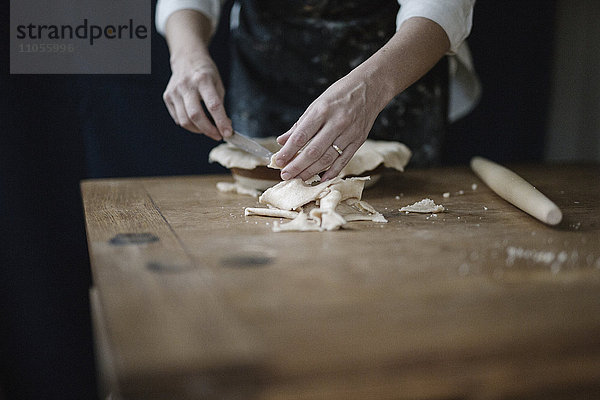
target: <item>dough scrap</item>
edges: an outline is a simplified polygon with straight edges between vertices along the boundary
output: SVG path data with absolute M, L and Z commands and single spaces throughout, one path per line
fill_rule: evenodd
M 248 195 L 254 197 L 260 197 L 261 192 L 255 189 L 245 187 L 236 182 L 235 183 L 227 182 L 218 182 L 216 186 L 219 191 L 226 193 L 235 193 L 244 195 Z
M 271 156 L 269 164 L 267 164 L 268 169 L 269 168 L 276 169 L 282 169 L 276 164 L 275 160 L 275 156 L 276 158 L 277 153 L 275 153 Z
M 264 204 L 269 208 L 247 208 L 244 215 L 255 215 L 274 216 L 293 219 L 292 221 L 282 224 L 278 222 L 274 222 L 272 230 L 276 232 L 289 231 L 330 231 L 339 229 L 350 221 L 362 221 L 387 222 L 387 220 L 369 204 L 361 199 L 365 183 L 370 177 L 350 178 L 345 179 L 337 177 L 331 180 L 312 185 L 297 179 L 282 182 L 264 192 L 259 199 L 260 203 Z
M 333 182 L 338 182 L 342 178 L 334 178 L 334 180 L 323 182 L 313 186 L 305 183 L 300 178 L 296 178 L 287 181 L 283 181 L 265 191 L 259 198 L 260 204 L 268 204 L 279 209 L 290 210 L 295 210 L 311 201 L 318 199 L 320 194 Z
M 347 222 L 356 221 L 370 221 L 382 223 L 386 223 L 388 222 L 382 214 L 377 211 L 368 203 L 366 201 L 353 199 L 348 199 L 345 204 L 347 204 L 349 210 L 341 208 L 345 205 L 341 204 L 337 211 L 345 218 Z M 359 211 L 357 214 L 357 210 Z
M 284 224 L 280 224 L 277 220 L 273 223 L 272 232 L 294 231 L 320 231 L 322 230 L 316 221 L 312 220 L 309 220 L 307 214 L 300 212 L 297 217 L 290 222 Z
M 295 211 L 282 210 L 275 208 L 251 208 L 249 207 L 245 209 L 244 216 L 250 216 L 254 215 L 259 216 L 275 217 L 292 219 L 298 216 L 299 212 Z
M 436 205 L 434 201 L 428 198 L 427 198 L 408 206 L 403 207 L 398 211 L 402 212 L 427 213 L 439 213 L 444 211 L 445 209 L 443 205 Z
M 382 141 L 366 140 L 353 156 L 349 162 L 342 170 L 339 175 L 343 177 L 355 175 L 359 175 L 367 171 L 371 171 L 382 164 L 386 167 L 395 169 L 399 171 L 404 171 L 404 167 L 406 166 L 412 155 L 410 149 L 405 145 L 401 143 L 392 141 Z

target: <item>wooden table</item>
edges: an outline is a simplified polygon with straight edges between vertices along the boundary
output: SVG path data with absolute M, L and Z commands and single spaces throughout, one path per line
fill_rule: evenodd
M 217 192 L 215 184 L 228 176 L 212 176 L 95 180 L 83 181 L 82 186 L 94 283 L 91 293 L 100 371 L 106 393 L 127 399 L 186 399 L 209 398 L 272 399 L 600 399 L 600 165 L 538 166 L 511 166 L 560 206 L 565 218 L 558 227 L 548 227 L 498 198 L 466 167 L 386 173 L 376 187 L 366 190 L 363 197 L 384 214 L 389 223 L 353 222 L 341 231 L 318 233 L 273 233 L 269 217 L 243 217 L 244 208 L 258 204 L 250 197 Z M 447 206 L 447 212 L 434 216 L 399 213 L 398 208 L 427 197 Z

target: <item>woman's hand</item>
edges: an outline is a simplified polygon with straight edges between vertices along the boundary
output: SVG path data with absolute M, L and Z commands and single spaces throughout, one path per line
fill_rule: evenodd
M 231 122 L 227 116 L 224 107 L 224 98 L 225 92 L 223 84 L 216 66 L 209 56 L 200 52 L 200 54 L 187 54 L 181 57 L 172 59 L 172 75 L 163 96 L 164 101 L 175 123 L 192 132 L 205 134 L 215 140 L 220 140 L 224 137 L 229 137 L 232 131 Z M 201 103 L 203 101 L 216 126 L 211 121 L 204 111 Z
M 337 176 L 365 140 L 380 110 L 379 102 L 374 98 L 372 89 L 358 73 L 351 73 L 331 86 L 309 106 L 305 112 L 288 132 L 278 137 L 278 142 L 283 145 L 275 160 L 278 166 L 285 166 L 280 173 L 283 180 L 298 177 L 305 180 L 327 169 L 321 179 L 326 180 Z M 300 153 L 295 155 L 301 149 Z
M 208 51 L 207 45 L 210 39 L 211 27 L 210 20 L 201 13 L 191 10 L 179 10 L 171 15 L 166 23 L 165 32 L 171 55 L 171 63 L 172 75 L 163 96 L 164 101 L 171 116 L 175 123 L 192 132 L 204 134 L 216 140 L 231 136 L 232 131 L 231 122 L 225 111 L 224 104 L 225 89 L 217 68 Z M 202 103 L 206 106 L 209 115 L 203 110 Z
M 283 145 L 276 158 L 276 164 L 282 168 L 281 177 L 285 180 L 297 177 L 306 180 L 318 173 L 327 169 L 321 179 L 326 180 L 337 176 L 357 150 L 364 142 L 378 114 L 392 98 L 417 80 L 433 67 L 450 48 L 450 42 L 443 28 L 431 20 L 420 17 L 413 17 L 405 21 L 391 39 L 372 56 L 330 87 L 312 103 L 292 128 L 278 138 L 278 142 Z

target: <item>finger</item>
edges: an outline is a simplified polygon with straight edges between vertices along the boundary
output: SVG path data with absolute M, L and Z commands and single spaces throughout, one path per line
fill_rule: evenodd
M 174 96 L 172 102 L 175 113 L 177 120 L 178 125 L 189 131 L 196 133 L 201 133 L 191 121 L 190 121 L 186 112 L 184 103 L 180 96 Z
M 277 140 L 277 143 L 283 146 L 287 141 L 292 132 L 296 127 L 297 125 L 297 121 L 288 131 L 281 135 L 277 137 L 276 142 Z
M 174 122 L 178 125 L 179 125 L 176 112 L 172 101 L 170 95 L 169 96 L 166 92 L 163 96 L 163 100 L 170 115 Z
M 199 87 L 199 92 L 216 126 L 218 131 L 222 137 L 229 137 L 232 133 L 231 121 L 226 114 L 223 102 L 223 96 L 219 94 L 216 88 L 211 85 L 203 85 Z
M 188 126 L 183 126 L 187 129 L 196 132 L 202 133 L 217 141 L 221 140 L 221 136 L 214 125 L 209 120 L 202 109 L 199 94 L 194 91 L 189 91 L 184 97 L 184 102 L 185 110 L 189 120 L 192 129 L 188 129 Z
M 348 163 L 358 149 L 362 144 L 362 142 L 351 142 L 347 147 L 343 149 L 343 153 L 337 158 L 328 170 L 324 173 L 322 177 L 322 182 L 336 177 Z
M 345 147 L 343 138 L 336 138 L 336 134 L 332 135 L 331 132 L 338 132 L 332 128 L 331 124 L 326 124 L 304 149 L 282 169 L 281 176 L 284 180 L 293 178 L 299 175 L 310 167 L 310 171 L 317 170 L 315 173 L 321 172 L 331 165 L 339 154 L 333 149 L 332 144 L 335 138 Z
M 322 117 L 318 115 L 314 115 L 314 117 L 307 115 L 306 117 L 302 116 L 298 123 L 292 131 L 288 139 L 283 147 L 277 154 L 275 161 L 279 167 L 283 167 L 295 157 L 297 152 L 305 146 L 322 127 L 323 123 Z M 314 152 L 313 157 L 318 153 L 323 154 L 316 149 L 311 151 Z M 296 168 L 294 176 L 305 168 L 302 168 L 298 170 Z
M 309 179 L 320 172 L 324 171 L 328 168 L 334 163 L 336 159 L 340 157 L 339 153 L 331 146 L 329 147 L 318 161 L 314 163 L 299 174 L 298 177 L 305 181 Z

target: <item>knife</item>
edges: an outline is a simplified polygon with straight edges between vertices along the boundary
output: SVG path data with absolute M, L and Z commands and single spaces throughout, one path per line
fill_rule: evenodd
M 243 135 L 236 131 L 233 131 L 233 134 L 228 138 L 223 139 L 229 143 L 240 149 L 257 157 L 261 159 L 266 160 L 267 164 L 270 162 L 271 157 L 273 154 L 272 152 L 247 136 Z

